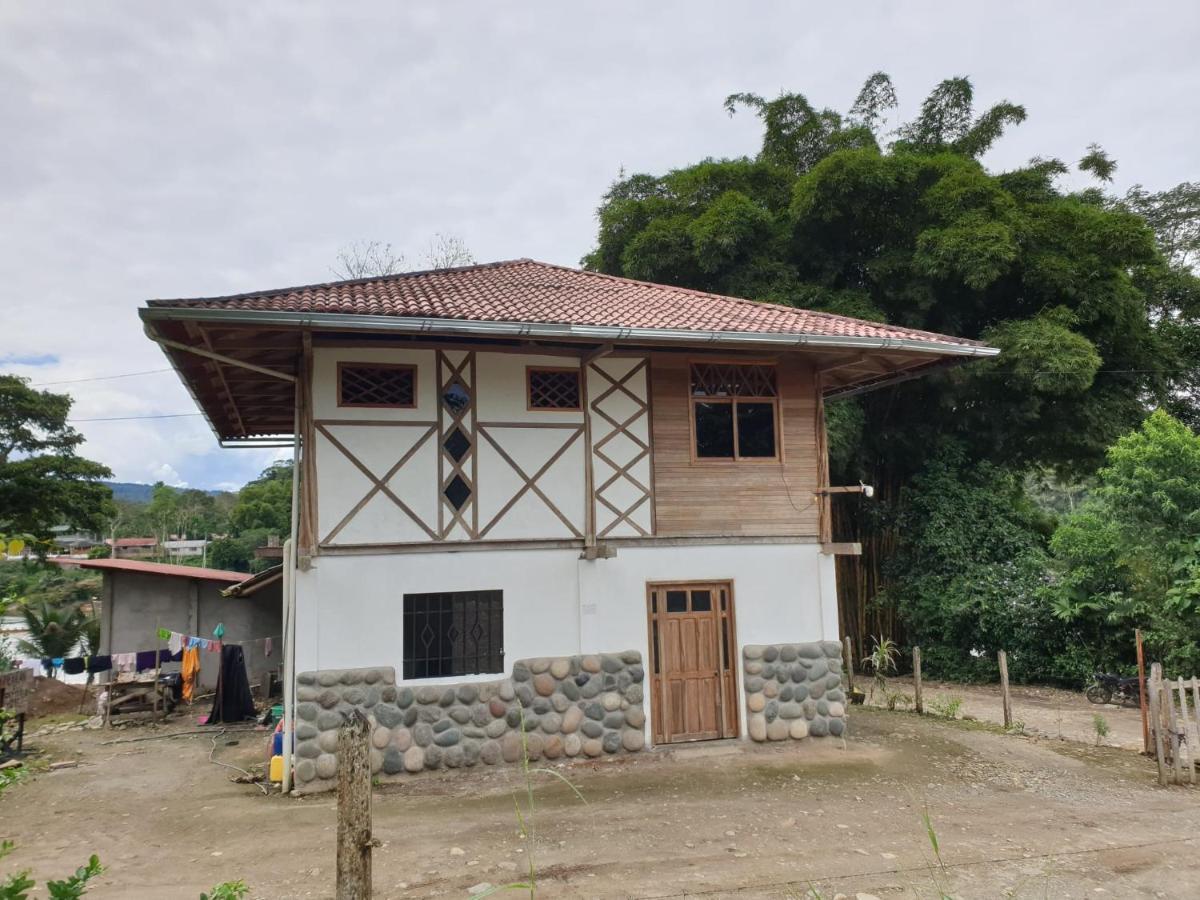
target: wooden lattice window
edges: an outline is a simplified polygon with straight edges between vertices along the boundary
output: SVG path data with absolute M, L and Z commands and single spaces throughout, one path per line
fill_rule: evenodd
M 338 405 L 342 407 L 393 408 L 416 408 L 416 366 L 393 364 L 338 363 Z
M 558 410 L 577 411 L 581 410 L 580 395 L 580 376 L 578 368 L 538 368 L 530 367 L 526 369 L 527 377 L 527 405 L 529 410 Z
M 404 631 L 403 640 L 403 672 L 406 679 L 504 672 L 503 635 L 503 592 L 498 590 L 405 594 L 403 600 Z
M 690 373 L 694 455 L 696 459 L 729 460 L 773 460 L 779 458 L 779 399 L 776 366 L 767 364 L 739 364 L 699 362 L 691 364 Z

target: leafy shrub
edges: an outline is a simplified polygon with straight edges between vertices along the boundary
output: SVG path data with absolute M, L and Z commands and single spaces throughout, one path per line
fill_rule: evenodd
M 963 701 L 962 697 L 952 696 L 940 696 L 934 698 L 929 704 L 930 711 L 935 715 L 946 718 L 953 719 L 957 718 L 961 709 Z

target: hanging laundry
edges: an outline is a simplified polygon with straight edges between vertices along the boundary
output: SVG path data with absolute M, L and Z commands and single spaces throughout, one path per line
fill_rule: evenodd
M 223 638 L 225 632 L 225 628 L 223 623 L 218 623 L 218 625 L 214 628 L 212 633 L 215 638 L 219 639 Z
M 158 651 L 157 650 L 159 663 L 161 664 L 173 661 L 173 655 L 169 649 L 162 649 Z
M 63 665 L 63 672 L 68 675 L 76 675 L 85 672 L 85 662 L 83 658 L 77 657 L 65 659 Z
M 136 660 L 135 664 L 138 672 L 155 668 L 158 658 L 158 651 L 140 651 L 136 653 Z
M 193 697 L 195 686 L 198 680 L 200 672 L 200 652 L 198 647 L 189 646 L 183 653 L 181 662 L 182 694 L 184 700 L 190 703 Z
M 203 639 L 193 636 L 188 636 L 186 640 L 186 647 L 189 649 L 194 649 L 200 647 L 201 641 Z
M 60 657 L 56 658 L 53 658 L 50 660 L 52 667 L 56 669 L 62 667 L 64 662 L 64 658 Z
M 165 641 L 169 641 L 171 637 L 171 633 L 169 629 L 163 628 L 158 628 L 157 633 L 157 637 L 161 640 Z
M 172 655 L 177 654 L 182 650 L 185 636 L 177 632 L 170 632 L 168 639 L 168 648 Z
M 135 671 L 137 653 L 120 653 L 112 655 L 112 665 L 114 669 L 120 673 L 129 673 Z
M 25 659 L 21 660 L 21 668 L 37 672 L 43 668 L 43 664 L 41 659 L 31 658 L 33 659 Z
M 111 655 L 100 655 L 91 657 L 88 662 L 87 671 L 90 673 L 98 673 L 111 670 L 113 666 Z

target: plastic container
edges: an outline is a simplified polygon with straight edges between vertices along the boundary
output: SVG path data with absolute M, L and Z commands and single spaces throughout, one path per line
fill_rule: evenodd
M 283 759 L 281 755 L 273 755 L 270 761 L 269 770 L 269 780 L 272 782 L 282 782 L 283 768 Z
M 278 757 L 282 754 L 283 744 L 283 735 L 282 731 L 277 731 L 273 734 L 272 747 L 272 751 L 273 757 Z
M 284 708 L 282 704 L 272 706 L 272 717 L 278 720 L 282 720 L 284 713 Z

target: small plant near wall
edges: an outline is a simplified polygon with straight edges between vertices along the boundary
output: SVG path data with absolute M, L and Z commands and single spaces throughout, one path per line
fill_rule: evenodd
M 78 868 L 74 874 L 65 879 L 57 881 L 47 881 L 45 885 L 46 895 L 52 900 L 76 900 L 86 894 L 87 882 L 105 872 L 97 856 L 93 854 L 86 865 Z M 35 880 L 31 878 L 29 870 L 24 870 L 9 875 L 0 885 L 0 900 L 25 900 L 37 886 Z M 10 840 L 0 841 L 0 860 L 9 855 L 15 846 Z
M 1110 728 L 1104 716 L 1096 713 L 1093 717 L 1093 725 L 1095 736 L 1096 746 L 1100 746 L 1103 742 L 1110 732 Z
M 893 640 L 880 636 L 875 639 L 875 647 L 871 654 L 865 659 L 865 664 L 870 667 L 873 673 L 873 680 L 870 697 L 870 702 L 874 702 L 874 698 L 877 691 L 886 698 L 888 692 L 886 678 L 888 673 L 896 671 L 896 661 L 899 655 L 898 647 Z M 894 708 L 894 702 L 889 708 Z

